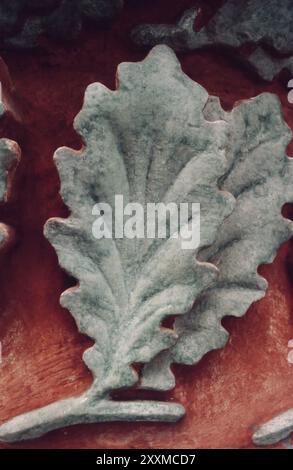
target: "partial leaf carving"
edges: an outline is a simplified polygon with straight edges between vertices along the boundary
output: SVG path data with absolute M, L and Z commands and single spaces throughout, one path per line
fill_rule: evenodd
M 253 442 L 257 445 L 262 446 L 271 445 L 276 443 L 287 438 L 293 431 L 293 408 L 286 411 L 273 418 L 269 421 L 263 424 L 254 432 L 253 437 Z
M 9 171 L 14 167 L 19 159 L 20 155 L 20 150 L 17 144 L 13 141 L 8 139 L 2 138 L 0 141 L 0 202 L 2 203 L 7 200 L 9 180 L 8 175 Z M 5 224 L 0 223 L 0 248 L 3 248 L 6 244 L 12 240 L 14 232 L 12 228 Z M 5 108 L 1 100 L 0 103 L 0 119 L 4 116 Z
M 196 251 L 183 250 L 179 239 L 171 238 L 156 240 L 118 238 L 96 240 L 92 234 L 92 225 L 95 219 L 91 211 L 98 202 L 109 203 L 113 208 L 115 195 L 123 195 L 125 203 L 131 202 L 140 203 L 144 208 L 148 202 L 180 203 L 185 202 L 201 203 L 201 248 L 211 245 L 221 224 L 234 208 L 234 197 L 227 192 L 218 190 L 218 178 L 228 170 L 225 152 L 228 125 L 223 121 L 209 122 L 202 113 L 209 96 L 207 92 L 184 74 L 173 52 L 164 45 L 154 49 L 143 63 L 121 64 L 118 73 L 118 90 L 113 92 L 98 84 L 92 84 L 87 89 L 83 108 L 75 121 L 75 127 L 82 137 L 85 145 L 80 153 L 64 147 L 58 150 L 55 157 L 61 181 L 61 195 L 71 212 L 69 219 L 51 219 L 46 226 L 45 233 L 57 252 L 60 264 L 66 271 L 78 280 L 78 286 L 63 293 L 61 304 L 70 310 L 80 330 L 94 339 L 95 345 L 84 353 L 84 360 L 93 373 L 94 380 L 90 389 L 79 398 L 64 400 L 15 418 L 0 427 L 0 437 L 5 440 L 14 440 L 37 436 L 56 427 L 82 422 L 110 420 L 177 420 L 184 413 L 183 406 L 172 403 L 143 401 L 118 402 L 111 400 L 111 391 L 135 385 L 139 378 L 131 364 L 139 362 L 147 362 L 161 351 L 170 347 L 177 340 L 174 331 L 160 326 L 164 317 L 187 313 L 198 296 L 215 282 L 218 272 L 214 265 L 195 259 Z
M 198 256 L 201 261 L 213 263 L 219 268 L 219 275 L 216 284 L 202 294 L 197 300 L 193 309 L 187 314 L 175 321 L 175 331 L 179 337 L 174 347 L 160 354 L 149 364 L 145 366 L 142 387 L 164 390 L 174 387 L 175 381 L 170 366 L 172 362 L 188 364 L 195 364 L 210 350 L 224 346 L 228 336 L 221 324 L 222 318 L 227 315 L 242 316 L 251 304 L 265 295 L 267 283 L 257 272 L 258 265 L 272 261 L 280 244 L 291 237 L 293 232 L 293 223 L 282 216 L 281 210 L 284 203 L 293 201 L 293 162 L 286 155 L 286 148 L 291 139 L 291 131 L 284 122 L 278 97 L 265 93 L 253 99 L 243 102 L 235 107 L 231 113 L 226 113 L 221 109 L 218 98 L 212 97 L 205 108 L 205 116 L 213 122 L 223 118 L 229 125 L 229 136 L 227 148 L 228 170 L 220 182 L 221 189 L 232 193 L 236 199 L 236 205 L 232 214 L 225 219 L 217 234 L 216 241 L 211 247 L 201 250 Z
M 203 47 L 216 46 L 222 46 L 235 49 L 244 44 L 253 43 L 266 47 L 246 59 L 264 79 L 270 80 L 284 68 L 292 67 L 293 40 L 292 23 L 292 17 L 293 13 L 291 0 L 267 0 L 264 5 L 263 0 L 227 0 L 205 27 L 201 28 L 199 32 L 194 30 L 194 23 L 200 9 L 194 8 L 186 11 L 176 25 L 158 24 L 147 24 L 136 27 L 132 33 L 132 38 L 135 43 L 141 46 L 153 46 L 157 44 L 166 44 L 176 50 L 182 51 L 195 50 Z M 269 50 L 273 48 L 278 57 L 272 56 Z M 291 56 L 282 58 L 282 55 Z

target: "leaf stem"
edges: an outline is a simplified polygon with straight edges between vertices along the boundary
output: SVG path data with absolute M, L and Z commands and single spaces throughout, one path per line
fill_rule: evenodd
M 0 426 L 0 440 L 11 442 L 35 438 L 55 429 L 76 424 L 87 423 L 93 423 L 115 421 L 155 421 L 175 422 L 182 418 L 185 413 L 184 407 L 181 404 L 155 401 L 121 401 L 101 400 L 93 401 L 85 394 L 79 397 L 62 400 L 24 414 L 17 416 Z

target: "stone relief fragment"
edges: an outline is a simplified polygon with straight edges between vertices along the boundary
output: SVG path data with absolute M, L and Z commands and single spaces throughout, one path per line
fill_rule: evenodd
M 194 24 L 200 9 L 194 8 L 186 11 L 176 25 L 158 24 L 147 24 L 136 27 L 132 33 L 132 38 L 135 43 L 141 46 L 152 46 L 162 43 L 168 45 L 177 51 L 187 51 L 212 46 L 221 46 L 235 49 L 245 44 L 256 44 L 262 46 L 245 60 L 257 71 L 260 76 L 266 80 L 272 80 L 284 67 L 292 72 L 293 36 L 292 24 L 293 18 L 293 8 L 291 0 L 268 0 L 264 4 L 263 0 L 227 0 L 205 27 L 201 28 L 200 31 L 195 31 Z
M 293 77 L 293 56 L 287 57 L 280 57 L 272 56 L 265 51 L 262 47 L 258 47 L 249 57 L 249 63 L 257 72 L 262 78 L 268 81 L 272 81 L 276 75 L 278 75 L 283 69 L 287 69 Z
M 290 409 L 280 414 L 258 428 L 253 435 L 253 442 L 257 445 L 269 445 L 274 444 L 284 439 L 290 435 L 293 431 L 293 409 Z
M 124 401 L 111 399 L 113 392 L 135 386 L 163 390 L 174 386 L 175 381 L 170 369 L 171 362 L 190 364 L 198 361 L 207 351 L 224 345 L 228 335 L 219 322 L 226 315 L 242 316 L 252 302 L 264 296 L 267 282 L 256 273 L 258 265 L 272 260 L 279 245 L 293 234 L 293 224 L 281 216 L 282 204 L 293 200 L 292 164 L 284 152 L 292 134 L 282 117 L 279 101 L 275 96 L 266 93 L 238 105 L 229 113 L 223 112 L 216 97 L 209 97 L 206 91 L 183 73 L 174 53 L 165 46 L 157 46 L 143 62 L 120 64 L 117 77 L 118 89 L 114 92 L 95 82 L 87 88 L 83 107 L 75 121 L 75 128 L 83 139 L 84 146 L 80 152 L 64 147 L 56 152 L 55 158 L 61 181 L 61 195 L 71 214 L 67 219 L 49 219 L 44 233 L 57 252 L 60 265 L 79 283 L 62 294 L 60 303 L 72 313 L 80 331 L 95 340 L 94 346 L 85 351 L 83 359 L 93 374 L 93 384 L 82 396 L 59 401 L 16 417 L 0 426 L 0 438 L 6 442 L 36 437 L 53 429 L 78 423 L 109 421 L 176 421 L 184 415 L 184 407 L 173 402 L 141 400 Z M 166 239 L 128 238 L 94 238 L 92 230 L 94 220 L 93 209 L 97 204 L 106 203 L 113 207 L 116 195 L 123 195 L 125 203 L 138 203 L 144 208 L 150 203 L 200 203 L 201 236 L 199 247 L 190 251 L 182 248 L 182 237 L 173 238 L 171 228 Z M 161 326 L 162 319 L 177 314 L 174 330 Z M 133 366 L 138 363 L 146 364 L 141 377 Z M 103 224 L 110 231 L 110 220 L 104 213 Z M 194 214 L 190 212 L 187 226 L 192 225 Z
M 9 180 L 8 176 L 9 170 L 13 169 L 17 163 L 20 157 L 20 150 L 17 144 L 13 141 L 5 138 L 1 138 L 0 141 L 0 203 L 6 202 L 9 188 Z M 13 239 L 14 235 L 13 229 L 6 224 L 0 223 L 0 249 Z M 0 120 L 4 116 L 5 112 L 5 107 L 0 99 Z
M 9 48 L 24 49 L 33 48 L 37 46 L 39 36 L 43 34 L 54 39 L 68 41 L 75 38 L 80 33 L 85 19 L 98 24 L 102 21 L 110 20 L 119 13 L 123 6 L 123 0 L 12 0 L 1 0 L 0 7 L 0 47 L 5 49 Z

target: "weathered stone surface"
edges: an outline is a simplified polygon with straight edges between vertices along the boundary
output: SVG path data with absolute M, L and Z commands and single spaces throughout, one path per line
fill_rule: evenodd
M 37 46 L 39 36 L 43 34 L 55 39 L 68 41 L 75 38 L 79 33 L 86 18 L 94 22 L 106 21 L 113 18 L 120 10 L 123 6 L 123 0 L 48 0 L 40 2 L 33 0 L 3 0 L 0 5 L 0 36 L 2 40 L 0 43 L 0 47 L 5 48 L 32 48 Z
M 207 92 L 183 74 L 179 63 L 171 50 L 163 46 L 152 51 L 145 61 L 137 64 L 124 64 L 119 67 L 118 91 L 112 92 L 99 84 L 90 85 L 87 90 L 83 109 L 75 121 L 75 127 L 82 136 L 86 146 L 80 153 L 66 148 L 57 151 L 56 159 L 61 181 L 61 195 L 72 213 L 68 219 L 51 219 L 46 226 L 46 235 L 56 249 L 61 266 L 79 281 L 78 286 L 62 294 L 62 305 L 70 310 L 80 330 L 95 340 L 95 345 L 84 353 L 84 360 L 95 376 L 91 389 L 79 398 L 61 401 L 14 419 L 0 427 L 0 437 L 5 440 L 22 439 L 39 435 L 51 429 L 73 423 L 109 420 L 175 420 L 182 416 L 184 408 L 173 403 L 133 402 L 112 402 L 109 397 L 112 391 L 134 385 L 139 379 L 131 364 L 141 362 L 147 362 L 157 353 L 173 344 L 176 339 L 173 331 L 159 327 L 163 317 L 189 311 L 195 298 L 215 280 L 218 272 L 213 265 L 196 261 L 193 251 L 182 249 L 180 239 L 154 240 L 104 239 L 97 241 L 92 236 L 92 208 L 98 201 L 113 204 L 115 194 L 123 194 L 126 202 L 140 202 L 144 208 L 147 202 L 199 202 L 201 206 L 201 246 L 211 245 L 223 220 L 234 208 L 234 198 L 228 193 L 219 191 L 218 178 L 228 170 L 224 147 L 227 136 L 225 122 L 210 122 L 205 119 L 202 111 L 208 98 Z
M 153 46 L 157 44 L 164 43 L 177 50 L 194 50 L 209 46 L 223 46 L 233 48 L 249 43 L 261 44 L 273 49 L 280 54 L 293 54 L 293 32 L 292 28 L 293 10 L 291 0 L 285 0 L 281 2 L 277 0 L 269 0 L 265 3 L 261 0 L 250 0 L 246 1 L 228 0 L 219 10 L 208 24 L 198 32 L 194 30 L 194 22 L 198 13 L 198 9 L 191 9 L 185 12 L 182 17 L 176 25 L 148 24 L 137 27 L 132 33 L 132 38 L 136 44 L 146 46 Z M 263 78 L 270 77 L 281 69 L 288 66 L 287 60 L 274 61 L 268 52 L 263 52 L 262 57 L 255 53 L 252 63 Z M 263 75 L 263 59 L 267 60 Z M 270 71 L 266 70 L 270 63 Z
M 259 428 L 253 435 L 253 442 L 257 445 L 264 446 L 274 444 L 284 439 L 290 435 L 293 431 L 293 409 L 292 409 L 280 414 L 261 426 Z
M 293 201 L 293 164 L 285 154 L 287 146 L 291 139 L 291 131 L 283 120 L 278 99 L 272 94 L 262 94 L 235 107 L 231 113 L 224 113 L 216 97 L 210 100 L 205 110 L 205 116 L 211 120 L 224 119 L 229 124 L 230 136 L 227 147 L 228 171 L 221 180 L 221 190 L 231 192 L 237 200 L 234 211 L 223 223 L 211 248 L 203 249 L 199 254 L 200 261 L 213 262 L 220 270 L 216 285 L 199 298 L 191 312 L 175 321 L 175 330 L 179 337 L 174 347 L 160 354 L 149 364 L 145 366 L 142 387 L 165 390 L 174 387 L 175 380 L 170 368 L 172 362 L 191 364 L 198 362 L 204 354 L 213 349 L 223 346 L 227 339 L 227 333 L 221 324 L 223 317 L 228 315 L 243 316 L 251 304 L 265 295 L 267 283 L 257 272 L 258 265 L 272 261 L 280 244 L 291 237 L 293 230 L 293 224 L 282 216 L 281 211 L 283 203 Z

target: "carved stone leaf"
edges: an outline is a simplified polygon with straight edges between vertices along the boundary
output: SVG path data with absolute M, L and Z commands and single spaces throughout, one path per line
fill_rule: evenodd
M 194 30 L 194 23 L 199 11 L 196 7 L 185 12 L 176 25 L 159 24 L 147 24 L 136 27 L 132 33 L 132 39 L 136 44 L 146 46 L 153 46 L 157 44 L 166 44 L 176 50 L 194 50 L 208 46 L 223 46 L 231 48 L 236 48 L 247 43 L 261 44 L 266 46 L 266 50 L 262 50 L 262 54 L 256 53 L 247 60 L 264 79 L 271 80 L 281 69 L 290 67 L 292 62 L 293 44 L 292 17 L 292 0 L 267 0 L 264 5 L 263 0 L 227 0 L 205 27 L 201 28 L 199 32 Z M 268 51 L 271 47 L 277 54 L 291 54 L 291 59 L 274 58 Z
M 135 362 L 147 362 L 158 352 L 169 347 L 176 339 L 172 331 L 158 327 L 164 317 L 189 311 L 196 297 L 215 279 L 216 271 L 212 265 L 196 262 L 193 252 L 181 248 L 180 239 L 155 240 L 135 239 L 94 239 L 91 229 L 93 223 L 92 208 L 98 202 L 109 203 L 113 208 L 115 195 L 123 195 L 125 204 L 129 202 L 140 203 L 145 209 L 148 202 L 178 203 L 195 201 L 201 203 L 201 246 L 211 243 L 222 220 L 232 211 L 233 201 L 230 196 L 218 190 L 217 180 L 225 171 L 226 162 L 223 151 L 226 134 L 224 122 L 213 123 L 205 121 L 202 111 L 207 99 L 207 93 L 183 74 L 179 64 L 173 53 L 165 47 L 158 47 L 141 64 L 121 64 L 118 76 L 119 90 L 114 93 L 97 83 L 87 88 L 83 109 L 75 121 L 75 127 L 84 139 L 85 147 L 80 154 L 67 149 L 60 149 L 55 156 L 61 180 L 61 194 L 72 213 L 67 220 L 54 219 L 47 224 L 46 235 L 56 249 L 61 266 L 79 281 L 79 287 L 62 294 L 62 304 L 72 312 L 81 331 L 95 339 L 96 345 L 85 353 L 84 359 L 96 378 L 97 386 L 104 393 L 110 390 L 132 385 L 138 379 L 129 365 Z
M 267 283 L 257 272 L 258 265 L 272 261 L 280 244 L 291 237 L 293 232 L 293 223 L 282 216 L 281 210 L 284 203 L 293 201 L 293 162 L 285 155 L 286 147 L 291 139 L 291 131 L 283 120 L 279 100 L 273 95 L 265 93 L 253 99 L 242 103 L 234 108 L 231 113 L 225 113 L 221 108 L 217 98 L 210 99 L 204 115 L 211 120 L 225 119 L 230 128 L 227 152 L 229 169 L 221 181 L 221 188 L 232 193 L 236 199 L 236 205 L 232 214 L 225 219 L 217 234 L 216 242 L 210 247 L 200 251 L 199 260 L 213 263 L 219 268 L 219 276 L 216 283 L 197 300 L 192 311 L 175 321 L 175 329 L 180 338 L 170 351 L 162 352 L 149 364 L 145 366 L 142 386 L 146 388 L 167 389 L 174 387 L 174 377 L 169 366 L 173 362 L 188 364 L 195 364 L 210 350 L 224 346 L 228 334 L 221 324 L 222 318 L 227 315 L 242 316 L 251 304 L 265 295 Z
M 158 353 L 174 344 L 176 337 L 174 331 L 160 326 L 164 317 L 187 312 L 197 297 L 214 282 L 218 272 L 214 265 L 196 260 L 196 250 L 182 250 L 180 239 L 170 238 L 157 240 L 117 238 L 96 240 L 92 235 L 93 208 L 96 203 L 109 203 L 113 208 L 115 195 L 124 195 L 124 204 L 131 202 L 140 203 L 144 209 L 148 202 L 196 202 L 201 204 L 201 248 L 214 242 L 218 228 L 234 207 L 235 199 L 227 192 L 218 190 L 218 178 L 228 170 L 225 150 L 227 135 L 227 125 L 224 121 L 210 122 L 202 114 L 209 96 L 207 92 L 183 73 L 174 53 L 164 45 L 154 49 L 142 63 L 122 64 L 118 71 L 118 91 L 111 91 L 100 84 L 89 85 L 82 110 L 75 120 L 75 128 L 83 138 L 84 148 L 79 152 L 66 148 L 59 149 L 55 157 L 61 181 L 61 196 L 72 213 L 68 219 L 52 219 L 46 223 L 45 234 L 57 252 L 60 265 L 78 280 L 78 285 L 64 293 L 61 298 L 62 305 L 70 310 L 80 330 L 95 340 L 94 346 L 85 352 L 84 359 L 94 376 L 94 382 L 88 391 L 80 397 L 60 401 L 12 419 L 0 427 L 0 437 L 4 440 L 16 440 L 34 437 L 57 427 L 83 422 L 122 420 L 158 420 L 175 421 L 185 413 L 183 407 L 175 403 L 147 401 L 112 401 L 110 391 L 131 386 L 139 380 L 131 365 L 138 362 L 147 362 Z

